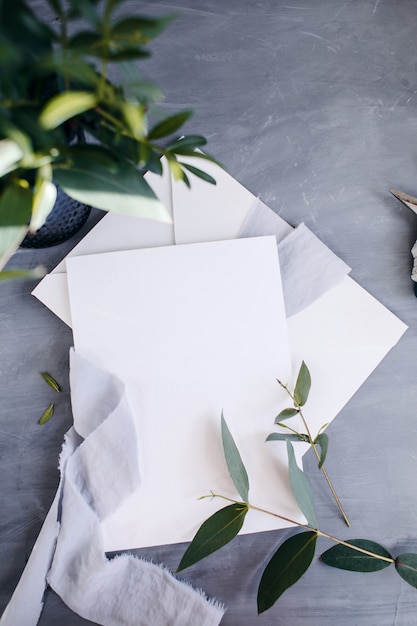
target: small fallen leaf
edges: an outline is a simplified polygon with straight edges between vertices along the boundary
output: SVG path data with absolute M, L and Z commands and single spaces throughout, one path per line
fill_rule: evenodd
M 51 387 L 57 392 L 61 392 L 61 388 L 59 384 L 49 373 L 45 372 L 41 372 L 41 374 L 47 384 Z
M 54 404 L 50 404 L 46 410 L 43 413 L 39 419 L 39 424 L 42 425 L 44 424 L 51 419 L 54 413 Z

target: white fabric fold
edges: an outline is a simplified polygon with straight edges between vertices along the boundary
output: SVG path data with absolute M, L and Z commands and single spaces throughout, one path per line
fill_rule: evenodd
M 319 298 L 339 284 L 351 270 L 349 266 L 332 252 L 305 224 L 301 224 L 285 237 L 278 245 L 286 314 L 288 318 L 306 308 Z
M 342 281 L 345 276 L 349 273 L 351 268 L 338 257 L 302 222 L 297 228 L 293 228 L 258 199 L 251 208 L 238 236 L 242 238 L 275 234 L 277 240 L 283 292 L 287 318 L 303 310 Z
M 220 621 L 225 610 L 219 603 L 207 599 L 203 593 L 180 581 L 162 567 L 127 554 L 109 560 L 104 553 L 100 522 L 114 511 L 139 486 L 139 468 L 135 425 L 128 405 L 123 384 L 110 374 L 101 370 L 72 349 L 70 363 L 71 396 L 76 430 L 87 436 L 69 458 L 65 468 L 60 529 L 53 561 L 47 581 L 68 606 L 83 617 L 103 626 L 216 626 Z

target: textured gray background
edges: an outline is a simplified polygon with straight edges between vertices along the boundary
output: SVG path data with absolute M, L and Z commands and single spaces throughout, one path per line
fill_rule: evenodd
M 410 248 L 417 235 L 417 218 L 386 191 L 390 186 L 417 195 L 417 61 L 415 50 L 417 7 L 415 0 L 232 0 L 161 2 L 129 2 L 125 4 L 155 15 L 179 10 L 179 16 L 154 47 L 154 56 L 142 64 L 142 75 L 155 79 L 166 93 L 165 108 L 170 111 L 191 107 L 196 112 L 185 130 L 207 135 L 211 152 L 228 167 L 228 171 L 291 224 L 305 223 L 353 268 L 350 275 L 410 326 L 406 334 L 353 398 L 328 430 L 332 440 L 327 466 L 353 523 L 350 531 L 343 526 L 316 470 L 312 454 L 305 459 L 316 493 L 319 523 L 323 529 L 342 537 L 368 537 L 380 542 L 395 553 L 417 550 L 417 450 L 416 301 L 410 279 Z M 70 330 L 30 295 L 33 282 L 17 282 L 0 285 L 0 433 L 0 609 L 5 606 L 17 582 L 54 495 L 58 477 L 56 466 L 63 435 L 72 422 L 68 391 L 68 351 L 72 342 Z M 188 579 L 228 605 L 223 626 L 251 625 L 310 626 L 415 626 L 417 622 L 417 593 L 389 569 L 373 574 L 357 574 L 330 569 L 317 560 L 300 582 L 284 594 L 273 609 L 258 618 L 256 614 L 256 590 L 263 564 L 286 533 L 275 532 L 242 537 L 185 573 Z M 40 624 L 70 626 L 87 623 L 73 614 L 49 591 Z M 48 250 L 19 252 L 11 264 L 30 267 L 42 262 L 52 269 L 75 241 Z M 175 568 L 184 547 L 170 546 L 140 552 Z M 48 370 L 62 383 L 64 391 L 59 398 L 40 379 L 39 371 Z M 36 421 L 48 403 L 56 399 L 56 416 L 42 428 Z M 32 0 L 36 9 L 50 15 L 42 0 Z

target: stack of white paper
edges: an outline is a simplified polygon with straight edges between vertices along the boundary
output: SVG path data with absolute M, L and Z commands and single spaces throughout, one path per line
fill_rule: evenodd
M 190 540 L 198 525 L 212 510 L 209 505 L 194 500 L 211 489 L 235 495 L 222 455 L 219 420 L 222 408 L 253 480 L 253 501 L 294 518 L 298 514 L 286 478 L 287 466 L 285 446 L 263 443 L 265 436 L 274 429 L 274 417 L 285 404 L 285 395 L 274 379 L 278 377 L 291 385 L 302 360 L 308 363 L 314 386 L 305 412 L 313 433 L 324 423 L 332 420 L 401 336 L 407 327 L 348 276 L 303 310 L 285 320 L 275 239 L 264 237 L 232 241 L 250 220 L 261 235 L 277 234 L 280 240 L 292 228 L 263 205 L 254 216 L 255 197 L 219 167 L 207 162 L 206 170 L 218 180 L 214 187 L 195 179 L 190 192 L 183 184 L 173 183 L 165 168 L 164 177 L 151 177 L 151 183 L 173 216 L 174 225 L 153 225 L 138 219 L 134 231 L 131 220 L 110 213 L 75 247 L 67 261 L 71 311 L 69 315 L 68 286 L 64 263 L 40 283 L 33 293 L 73 327 L 75 346 L 127 382 L 133 408 L 137 414 L 143 486 L 105 527 L 108 550 Z M 244 526 L 247 533 L 279 526 L 260 515 Z M 160 512 L 169 508 L 171 524 L 159 524 Z M 275 230 L 266 233 L 270 219 Z M 149 250 L 133 250 L 151 246 Z

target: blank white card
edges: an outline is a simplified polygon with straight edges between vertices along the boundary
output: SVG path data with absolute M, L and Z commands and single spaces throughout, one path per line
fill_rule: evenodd
M 222 410 L 242 455 L 250 479 L 250 498 L 253 503 L 289 517 L 303 520 L 288 484 L 288 469 L 285 446 L 265 442 L 265 438 L 274 428 L 274 418 L 288 401 L 275 379 L 291 380 L 289 348 L 275 236 L 195 244 L 67 258 L 67 266 L 75 348 L 125 381 L 137 425 L 141 486 L 104 526 L 106 551 L 189 541 L 203 520 L 227 503 L 219 499 L 198 501 L 199 497 L 212 491 L 240 499 L 229 476 L 222 450 L 220 422 Z M 250 512 L 242 532 L 266 530 L 287 525 L 269 516 Z

